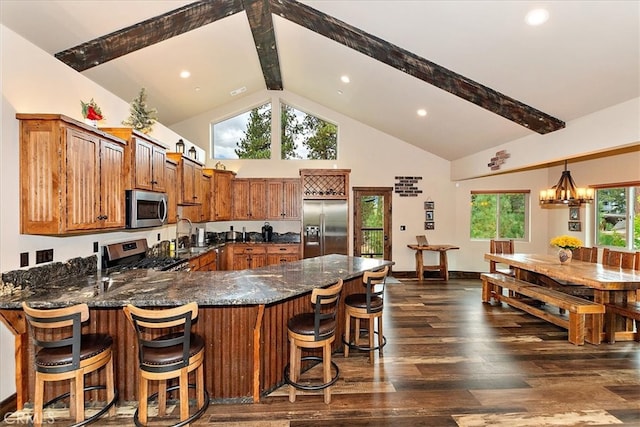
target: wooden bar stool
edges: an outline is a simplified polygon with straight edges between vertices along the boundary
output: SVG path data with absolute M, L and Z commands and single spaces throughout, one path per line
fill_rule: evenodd
M 284 367 L 284 379 L 290 385 L 289 398 L 290 402 L 295 402 L 296 396 L 296 389 L 307 390 L 324 390 L 324 401 L 327 405 L 331 400 L 330 386 L 338 380 L 339 374 L 339 368 L 331 359 L 331 345 L 335 339 L 336 319 L 343 282 L 341 278 L 335 285 L 325 289 L 317 288 L 312 291 L 311 302 L 314 307 L 314 313 L 304 313 L 293 316 L 288 322 L 288 336 L 290 344 L 290 363 Z M 323 362 L 323 383 L 317 384 L 303 384 L 298 382 L 301 374 L 301 363 L 308 360 Z M 321 347 L 323 351 L 322 358 L 314 356 L 302 357 L 302 349 L 316 349 Z M 335 376 L 331 376 L 331 367 L 335 369 Z
M 70 416 L 76 420 L 75 426 L 82 426 L 94 422 L 108 411 L 115 416 L 115 403 L 118 398 L 118 393 L 114 385 L 114 372 L 112 352 L 113 338 L 105 334 L 82 334 L 82 323 L 89 319 L 89 310 L 86 303 L 58 309 L 39 309 L 31 308 L 23 301 L 22 307 L 33 334 L 34 352 L 34 363 L 36 372 L 33 422 L 36 427 L 43 424 L 43 408 L 68 397 Z M 107 404 L 91 417 L 85 418 L 85 407 L 84 392 L 98 389 L 106 389 Z M 70 391 L 60 395 L 43 404 L 45 382 L 57 381 L 70 380 Z M 85 386 L 84 376 L 101 368 L 105 366 L 106 385 Z
M 166 412 L 166 391 L 179 390 L 180 410 L 180 422 L 173 426 L 184 426 L 201 417 L 209 406 L 209 395 L 205 389 L 203 365 L 205 344 L 201 336 L 191 333 L 191 325 L 198 315 L 198 305 L 194 302 L 179 307 L 155 310 L 139 308 L 128 304 L 123 310 L 136 331 L 138 340 L 139 376 L 138 398 L 139 406 L 134 415 L 134 421 L 137 426 L 146 425 L 148 418 L 148 402 L 158 398 L 158 415 L 162 417 Z M 190 417 L 188 388 L 196 388 L 197 409 Z M 159 381 L 158 392 L 148 397 L 148 381 Z M 165 387 L 167 380 L 179 378 L 178 386 Z M 188 384 L 188 373 L 195 371 L 195 385 Z
M 345 345 L 344 352 L 344 357 L 348 358 L 350 349 L 356 349 L 369 352 L 369 362 L 373 364 L 373 354 L 376 349 L 382 355 L 382 349 L 386 343 L 386 339 L 383 334 L 383 324 L 382 320 L 385 284 L 389 268 L 388 266 L 382 270 L 375 272 L 365 272 L 363 276 L 363 284 L 366 288 L 366 293 L 351 294 L 345 298 L 345 333 L 343 339 Z M 367 331 L 368 341 L 368 345 L 361 344 L 360 336 L 363 331 Z M 355 328 L 353 342 L 351 339 L 351 319 L 355 318 Z M 360 324 L 360 319 L 368 321 L 368 329 L 361 329 Z M 379 344 L 375 345 L 375 338 L 377 334 Z M 377 332 L 374 326 L 377 318 Z

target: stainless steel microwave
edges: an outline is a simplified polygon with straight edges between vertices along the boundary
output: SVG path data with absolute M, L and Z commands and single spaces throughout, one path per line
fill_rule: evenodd
M 126 227 L 132 229 L 159 226 L 163 225 L 166 221 L 167 217 L 167 193 L 161 193 L 137 190 L 126 190 Z

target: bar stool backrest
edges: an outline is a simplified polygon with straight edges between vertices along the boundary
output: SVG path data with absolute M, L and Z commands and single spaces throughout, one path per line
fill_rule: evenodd
M 32 331 L 33 340 L 36 355 L 39 349 L 45 349 L 71 347 L 71 363 L 48 366 L 37 364 L 36 368 L 39 372 L 48 373 L 62 373 L 80 369 L 80 358 L 82 323 L 89 319 L 89 310 L 87 304 L 80 304 L 64 308 L 48 309 L 39 309 L 31 308 L 23 301 L 22 306 L 29 325 Z M 65 334 L 66 329 L 67 338 L 53 338 Z M 58 329 L 61 331 L 51 334 L 52 329 Z
M 587 262 L 597 263 L 598 249 L 597 247 L 580 247 L 572 250 L 572 258 L 578 260 L 582 261 Z
M 377 304 L 372 307 L 372 299 L 378 298 L 383 302 L 387 275 L 388 275 L 389 267 L 385 266 L 383 270 L 374 272 L 368 271 L 363 274 L 363 283 L 366 288 L 366 306 L 368 314 L 381 311 L 383 308 L 383 304 Z
M 198 316 L 198 303 L 192 302 L 179 307 L 158 310 L 144 309 L 130 305 L 124 307 L 124 312 L 136 331 L 138 340 L 139 365 L 142 370 L 149 372 L 168 372 L 178 370 L 189 365 L 189 353 L 191 342 L 191 329 L 192 323 Z M 146 363 L 145 352 L 157 353 L 159 349 L 168 348 L 175 346 L 182 346 L 182 358 L 172 363 L 157 365 Z
M 325 339 L 331 336 L 335 333 L 335 320 L 337 315 L 341 293 L 343 285 L 343 280 L 339 279 L 337 283 L 328 288 L 314 288 L 311 295 L 311 301 L 314 306 L 314 336 L 315 340 Z M 321 326 L 324 322 L 325 327 L 321 333 Z M 324 333 L 329 326 L 329 331 Z
M 608 248 L 603 248 L 602 264 L 613 267 L 629 269 L 635 269 L 636 259 L 638 257 L 636 253 L 622 251 L 612 250 Z

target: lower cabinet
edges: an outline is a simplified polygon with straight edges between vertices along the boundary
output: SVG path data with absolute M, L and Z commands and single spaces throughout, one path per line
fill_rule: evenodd
M 189 260 L 189 266 L 191 271 L 217 271 L 217 254 L 215 250 L 211 250 L 197 257 L 193 258 Z
M 267 264 L 270 265 L 281 264 L 289 262 L 298 261 L 300 258 L 300 252 L 298 244 L 288 244 L 286 245 L 271 245 L 267 246 Z
M 267 256 L 266 255 L 266 249 L 263 245 L 247 244 L 233 244 L 233 247 L 229 253 L 233 261 L 228 264 L 232 266 L 232 270 L 239 270 L 256 268 L 261 267 L 266 265 Z
M 300 258 L 300 251 L 299 244 L 254 244 L 232 243 L 228 249 L 228 256 L 227 265 L 233 270 L 239 270 L 256 268 L 268 265 L 274 265 L 287 262 L 298 261 Z

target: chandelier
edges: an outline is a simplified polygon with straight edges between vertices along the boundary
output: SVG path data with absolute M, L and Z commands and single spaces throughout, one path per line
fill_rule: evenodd
M 557 184 L 550 189 L 542 190 L 540 192 L 540 204 L 564 204 L 574 206 L 584 203 L 589 203 L 593 202 L 594 196 L 594 190 L 591 188 L 580 188 L 576 187 L 575 183 L 567 169 L 567 162 L 565 159 L 565 165 L 564 170 Z

